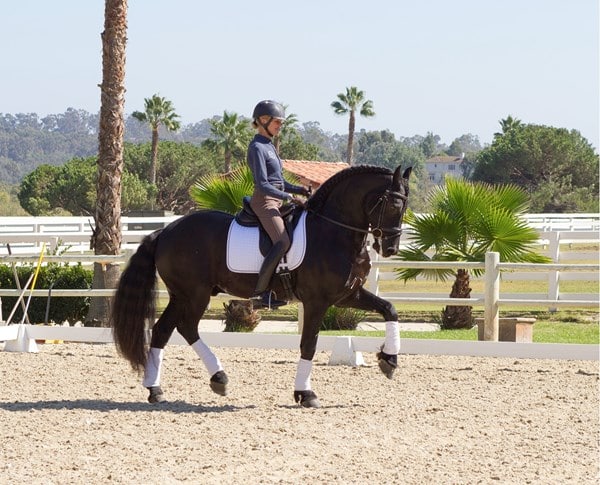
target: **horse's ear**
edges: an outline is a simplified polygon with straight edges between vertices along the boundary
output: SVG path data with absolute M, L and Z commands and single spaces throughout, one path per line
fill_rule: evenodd
M 408 179 L 412 171 L 412 167 L 408 167 L 401 176 L 401 171 L 402 167 L 398 166 L 395 171 L 393 177 L 393 185 L 399 187 L 400 185 L 400 178 L 407 179 Z

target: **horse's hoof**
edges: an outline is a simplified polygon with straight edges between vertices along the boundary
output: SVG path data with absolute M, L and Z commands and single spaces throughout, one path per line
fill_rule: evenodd
M 376 354 L 378 360 L 378 364 L 381 371 L 388 379 L 392 379 L 395 371 L 397 367 L 397 355 L 389 354 L 386 353 L 382 350 Z
M 224 371 L 217 371 L 210 379 L 210 387 L 212 391 L 219 395 L 223 396 L 227 396 L 227 390 L 228 378 Z
M 165 399 L 164 394 L 160 386 L 156 386 L 154 387 L 149 387 L 148 389 L 150 393 L 148 397 L 148 402 L 153 404 L 158 403 L 166 402 L 166 397 Z
M 294 391 L 294 398 L 295 402 L 306 408 L 320 408 L 321 405 L 315 393 L 311 390 L 306 390 L 304 391 Z

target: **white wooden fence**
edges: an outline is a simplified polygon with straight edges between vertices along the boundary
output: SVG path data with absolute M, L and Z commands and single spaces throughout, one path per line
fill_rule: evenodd
M 1 216 L 0 221 L 0 252 L 3 244 L 9 243 L 15 253 L 26 253 L 37 252 L 42 243 L 46 243 L 51 251 L 61 248 L 64 250 L 84 252 L 88 250 L 94 224 L 94 217 L 23 217 Z M 529 214 L 524 217 L 530 226 L 540 231 L 541 235 L 547 233 L 550 244 L 552 244 L 551 233 L 580 232 L 595 233 L 597 240 L 600 229 L 600 214 L 580 213 L 582 214 Z M 121 219 L 122 225 L 123 245 L 124 249 L 135 248 L 143 236 L 175 220 L 181 216 L 151 217 L 130 217 L 126 216 Z M 402 241 L 405 245 L 410 239 L 410 228 L 405 228 L 405 234 Z
M 559 279 L 565 280 L 566 274 L 579 273 L 598 281 L 599 264 L 574 264 L 557 262 L 553 264 L 499 263 L 496 253 L 488 253 L 485 263 L 439 262 L 374 261 L 371 282 L 376 292 L 384 267 L 415 267 L 485 269 L 485 293 L 468 299 L 452 299 L 437 295 L 426 294 L 379 295 L 392 301 L 409 302 L 421 302 L 484 307 L 484 335 L 489 344 L 497 342 L 499 310 L 501 306 L 510 305 L 557 307 L 564 306 L 598 308 L 598 293 L 562 296 L 558 290 Z M 37 247 L 44 241 L 57 245 L 88 242 L 92 232 L 87 220 L 81 217 L 75 230 L 62 219 L 37 220 L 31 230 L 24 233 L 30 238 L 23 243 L 23 221 L 17 221 L 12 218 L 0 218 L 0 243 L 24 244 L 29 250 L 29 254 L 0 255 L 0 263 L 37 262 L 37 255 L 31 254 L 31 247 Z M 414 341 L 407 344 L 404 339 L 402 353 L 438 353 L 462 355 L 489 355 L 534 358 L 547 354 L 531 344 L 519 344 L 515 347 L 504 342 L 495 346 L 479 347 L 476 342 L 460 343 L 442 343 L 427 341 Z M 53 339 L 55 334 L 69 332 L 70 337 L 59 337 L 65 340 L 80 341 L 91 338 L 111 339 L 106 330 L 90 329 L 60 329 L 56 327 L 20 326 L 0 327 L 0 340 L 18 340 L 25 351 L 34 338 Z M 500 274 L 509 271 L 517 271 L 521 273 L 541 272 L 557 284 L 549 294 L 530 297 L 500 294 Z M 598 241 L 598 230 L 572 231 L 541 232 L 541 241 L 547 243 L 550 251 L 559 256 L 560 243 L 578 241 Z M 377 350 L 381 343 L 379 339 L 344 338 L 345 340 L 322 339 L 321 345 L 352 356 L 355 362 L 357 352 Z M 44 262 L 81 262 L 85 264 L 96 262 L 125 262 L 129 256 L 128 251 L 122 256 L 97 256 L 81 254 L 84 250 L 80 246 L 78 255 L 70 251 L 59 256 L 45 256 Z M 124 221 L 124 236 L 134 248 L 144 235 L 153 229 L 129 229 L 130 224 L 165 223 L 175 218 L 160 219 L 132 218 Z M 597 346 L 570 346 L 568 351 L 549 346 L 555 358 L 598 358 Z M 52 296 L 111 296 L 115 290 L 57 290 L 52 291 Z M 237 346 L 241 340 L 254 342 L 253 346 L 259 344 L 252 335 L 244 334 L 237 337 L 221 337 L 209 336 L 208 343 Z M 0 297 L 19 295 L 18 290 L 0 289 Z M 48 290 L 35 290 L 30 293 L 34 296 L 47 296 Z M 596 224 L 599 218 L 596 214 L 591 224 Z M 270 337 L 264 345 L 271 345 Z M 100 331 L 101 337 L 93 336 Z M 174 336 L 175 344 L 180 337 Z M 541 224 L 550 224 L 544 219 Z M 297 348 L 297 341 L 292 344 Z M 276 342 L 272 345 L 283 345 Z
M 422 297 L 401 299 L 402 301 L 421 302 L 432 302 L 455 305 L 484 306 L 484 342 L 456 342 L 409 339 L 403 339 L 401 352 L 410 354 L 487 356 L 525 358 L 553 358 L 577 360 L 599 360 L 599 349 L 597 345 L 521 344 L 498 342 L 500 307 L 504 305 L 546 305 L 584 307 L 598 307 L 598 302 L 590 300 L 517 300 L 500 298 L 500 274 L 502 270 L 524 269 L 543 271 L 600 271 L 599 265 L 587 264 L 556 264 L 500 263 L 498 253 L 487 253 L 485 263 L 443 262 L 426 263 L 422 262 L 403 262 L 408 267 L 452 268 L 461 267 L 485 269 L 485 294 L 483 298 L 458 299 Z M 103 329 L 22 325 L 0 326 L 0 340 L 8 340 L 4 349 L 29 352 L 37 350 L 35 339 L 58 339 L 71 341 L 112 342 L 111 329 Z M 362 337 L 321 337 L 318 350 L 331 350 L 330 362 L 338 364 L 361 365 L 363 351 L 376 352 L 381 344 L 381 339 Z M 220 346 L 268 348 L 298 348 L 300 336 L 288 335 L 261 335 L 226 333 L 202 333 L 207 344 Z M 112 295 L 113 290 L 55 290 L 56 296 L 101 296 Z M 116 262 L 118 257 L 96 256 L 69 256 L 68 258 Z M 170 343 L 182 344 L 186 342 L 176 333 Z M 47 290 L 35 290 L 31 293 L 36 296 L 45 296 Z M 14 294 L 16 290 L 0 290 L 0 296 Z M 13 256 L 3 258 L 21 261 L 26 257 Z M 62 258 L 50 257 L 51 262 Z
M 589 300 L 600 302 L 600 297 L 597 291 L 592 291 L 585 293 L 565 293 L 560 291 L 560 283 L 568 281 L 584 281 L 592 283 L 592 288 L 596 287 L 600 275 L 592 267 L 588 269 L 575 265 L 572 261 L 588 261 L 599 262 L 599 250 L 581 251 L 561 250 L 561 246 L 583 243 L 600 244 L 600 233 L 596 231 L 540 231 L 539 251 L 550 258 L 557 266 L 545 265 L 540 269 L 533 270 L 527 266 L 515 266 L 511 268 L 504 267 L 502 282 L 517 281 L 547 281 L 547 293 L 504 293 L 504 298 L 517 300 L 545 299 L 549 301 L 566 300 Z M 377 254 L 372 251 L 371 256 L 374 261 L 367 286 L 372 291 L 383 298 L 393 301 L 407 301 L 420 298 L 423 293 L 405 292 L 383 292 L 379 290 L 380 282 L 394 280 L 398 277 L 392 269 L 401 268 L 418 267 L 409 262 L 397 260 L 379 260 Z M 432 298 L 443 298 L 445 294 L 429 292 L 428 296 Z M 481 298 L 484 294 L 475 292 L 471 296 L 475 298 Z M 464 263 L 461 267 L 467 269 Z M 453 268 L 460 267 L 454 264 Z

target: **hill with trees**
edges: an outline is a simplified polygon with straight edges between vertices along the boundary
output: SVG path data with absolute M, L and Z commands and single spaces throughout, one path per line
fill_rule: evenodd
M 510 116 L 499 122 L 503 132 L 496 133 L 492 145 L 483 148 L 475 135 L 465 134 L 446 145 L 433 133 L 396 138 L 390 131 L 357 131 L 354 136 L 354 163 L 375 165 L 393 168 L 400 164 L 413 166 L 411 206 L 417 212 L 427 210 L 427 194 L 433 186 L 424 167 L 425 160 L 437 154 L 461 156 L 463 175 L 468 179 L 497 184 L 512 182 L 522 187 L 530 194 L 532 212 L 598 212 L 598 155 L 587 141 L 575 130 L 524 124 Z M 6 201 L 0 209 L 0 215 L 15 215 L 24 213 L 18 205 L 33 215 L 60 214 L 93 214 L 98 138 L 99 115 L 69 108 L 66 112 L 40 117 L 36 114 L 0 114 L 0 198 Z M 193 209 L 188 190 L 196 180 L 207 173 L 225 173 L 245 161 L 245 149 L 253 131 L 242 129 L 248 120 L 233 113 L 225 114 L 182 126 L 175 132 L 158 125 L 160 139 L 156 172 L 156 184 L 151 184 L 149 175 L 152 171 L 152 124 L 130 115 L 125 120 L 125 166 L 123 182 L 123 210 L 158 208 L 183 213 Z M 292 122 L 278 142 L 282 159 L 339 161 L 346 159 L 348 135 L 325 132 L 316 121 L 300 123 L 291 115 Z M 239 135 L 239 140 L 231 139 L 233 133 Z

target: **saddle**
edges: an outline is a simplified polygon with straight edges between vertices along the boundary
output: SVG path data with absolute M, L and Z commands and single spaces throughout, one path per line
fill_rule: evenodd
M 243 196 L 242 208 L 235 216 L 235 220 L 239 225 L 247 227 L 259 227 L 259 246 L 260 252 L 264 257 L 268 252 L 272 246 L 272 242 L 250 205 L 251 196 Z M 290 239 L 292 244 L 294 231 L 300 219 L 303 209 L 294 205 L 286 204 L 281 207 L 280 212 L 283 219 L 286 231 Z

